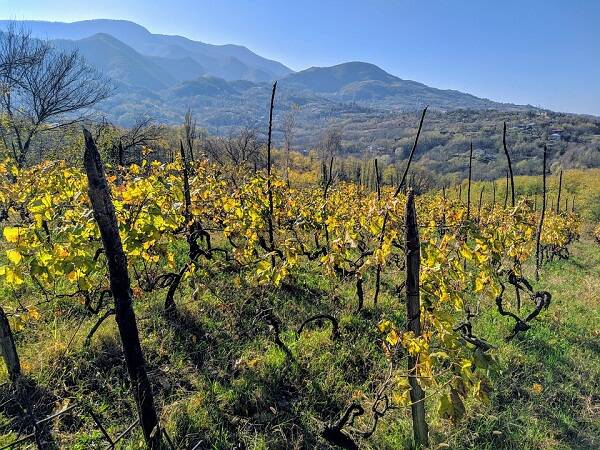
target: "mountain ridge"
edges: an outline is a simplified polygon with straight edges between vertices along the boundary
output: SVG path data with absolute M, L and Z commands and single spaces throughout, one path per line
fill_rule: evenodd
M 97 106 L 97 112 L 114 122 L 125 126 L 133 124 L 139 116 L 152 116 L 155 120 L 169 124 L 180 123 L 186 110 L 191 107 L 196 114 L 200 125 L 220 134 L 249 123 L 262 122 L 268 107 L 272 81 L 278 80 L 276 116 L 296 105 L 301 107 L 302 121 L 316 127 L 339 121 L 385 120 L 392 114 L 413 111 L 428 106 L 433 110 L 450 111 L 464 109 L 510 111 L 540 111 L 532 106 L 501 103 L 458 91 L 438 89 L 415 81 L 402 79 L 369 62 L 353 61 L 326 67 L 312 67 L 296 72 L 279 63 L 263 58 L 244 47 L 228 44 L 219 46 L 191 40 L 185 37 L 154 34 L 142 26 L 132 22 L 101 19 L 67 24 L 61 22 L 29 21 L 20 22 L 24 28 L 30 27 L 34 37 L 55 39 L 50 43 L 61 49 L 77 49 L 90 64 L 111 78 L 116 88 L 113 97 Z M 8 25 L 9 21 L 0 21 L 0 30 Z
M 59 39 L 80 40 L 99 33 L 109 34 L 140 53 L 149 56 L 172 57 L 176 59 L 186 56 L 193 58 L 213 75 L 229 80 L 237 79 L 245 76 L 254 81 L 267 81 L 274 77 L 279 77 L 292 72 L 289 68 L 278 62 L 259 56 L 243 46 L 230 44 L 220 45 L 209 44 L 199 41 L 195 41 L 182 36 L 158 34 L 151 33 L 148 29 L 134 22 L 124 20 L 102 19 L 89 20 L 72 22 L 55 22 L 28 20 L 20 21 L 0 20 L 0 28 L 6 28 L 11 21 L 20 24 L 31 32 L 34 37 L 49 39 Z M 214 67 L 214 73 L 209 71 Z

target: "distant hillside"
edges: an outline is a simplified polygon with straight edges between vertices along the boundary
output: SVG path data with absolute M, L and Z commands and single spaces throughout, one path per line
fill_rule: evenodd
M 153 91 L 163 89 L 178 82 L 170 73 L 158 64 L 150 57 L 142 55 L 108 34 L 101 33 L 77 41 L 65 40 L 56 40 L 51 42 L 57 47 L 68 50 L 77 49 L 86 61 L 113 79 L 133 86 L 142 87 Z
M 416 109 L 426 105 L 445 110 L 449 110 L 461 108 L 515 110 L 523 110 L 532 108 L 495 102 L 457 91 L 436 89 L 414 81 L 404 80 L 388 73 L 375 65 L 362 62 L 350 62 L 328 67 L 313 67 L 287 76 L 282 80 L 282 84 L 287 84 L 320 93 L 333 100 L 344 102 L 355 102 L 398 110 Z
M 317 92 L 326 93 L 334 93 L 353 83 L 365 81 L 379 81 L 387 84 L 391 84 L 401 80 L 394 76 L 389 74 L 377 66 L 372 64 L 361 62 L 349 62 L 329 67 L 314 67 L 295 73 L 291 74 L 284 78 L 285 82 L 303 87 Z
M 188 98 L 198 96 L 205 96 L 209 97 L 238 95 L 239 91 L 234 87 L 234 83 L 215 77 L 206 76 L 194 80 L 186 81 L 176 86 L 170 91 L 173 96 L 177 98 Z
M 24 26 L 31 31 L 34 36 L 42 38 L 57 39 L 80 40 L 101 33 L 108 34 L 116 38 L 140 53 L 146 55 L 180 60 L 184 58 L 190 58 L 203 67 L 207 74 L 230 80 L 245 79 L 253 81 L 267 81 L 284 76 L 292 71 L 281 63 L 267 59 L 255 54 L 245 47 L 237 45 L 213 45 L 191 40 L 184 37 L 154 34 L 143 27 L 130 21 L 99 19 L 69 23 L 38 21 L 20 21 Z M 0 29 L 5 29 L 9 21 L 0 21 Z

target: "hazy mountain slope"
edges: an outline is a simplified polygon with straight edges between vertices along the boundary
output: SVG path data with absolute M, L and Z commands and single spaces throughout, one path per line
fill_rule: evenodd
M 389 74 L 377 66 L 372 64 L 361 62 L 349 62 L 329 67 L 312 67 L 308 69 L 288 75 L 282 81 L 287 84 L 292 84 L 306 88 L 316 92 L 330 93 L 334 93 L 349 84 L 361 81 L 379 81 L 389 84 L 401 79 Z
M 350 62 L 328 67 L 314 67 L 288 75 L 282 79 L 282 84 L 301 88 L 320 93 L 330 99 L 343 102 L 356 102 L 374 106 L 403 110 L 418 108 L 427 105 L 444 110 L 462 108 L 491 109 L 524 109 L 519 106 L 498 103 L 454 90 L 443 90 L 430 87 L 424 84 L 413 81 L 401 79 L 386 72 L 377 66 L 362 62 Z
M 186 98 L 198 96 L 214 97 L 215 96 L 234 96 L 239 95 L 239 91 L 232 86 L 234 85 L 223 79 L 215 77 L 202 77 L 198 79 L 189 81 L 185 81 L 170 90 L 170 96 L 177 98 Z
M 269 81 L 280 77 L 292 72 L 289 68 L 278 62 L 259 56 L 242 46 L 232 45 L 214 45 L 192 40 L 179 36 L 173 36 L 154 34 L 143 27 L 133 22 L 118 20 L 99 19 L 69 23 L 38 21 L 19 21 L 23 26 L 31 31 L 34 36 L 43 38 L 79 40 L 100 33 L 109 34 L 144 55 L 157 56 L 178 59 L 188 57 L 193 59 L 206 70 L 208 74 L 231 80 L 240 79 L 246 79 L 254 81 Z M 0 28 L 5 29 L 9 21 L 0 21 Z
M 173 58 L 153 56 L 154 57 L 147 56 L 147 58 L 159 66 L 164 70 L 169 73 L 173 79 L 179 82 L 193 79 L 206 74 L 206 69 L 195 60 L 189 57 L 177 58 Z
M 176 83 L 176 79 L 168 72 L 150 58 L 142 55 L 120 41 L 109 35 L 101 33 L 90 37 L 74 41 L 68 40 L 58 40 L 52 41 L 54 46 L 64 49 L 77 49 L 87 62 L 114 80 L 155 91 L 166 88 Z

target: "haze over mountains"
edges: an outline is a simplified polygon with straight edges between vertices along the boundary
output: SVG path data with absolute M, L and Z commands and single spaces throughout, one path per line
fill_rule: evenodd
M 64 49 L 78 49 L 88 62 L 111 78 L 116 87 L 114 97 L 99 107 L 110 119 L 124 125 L 131 124 L 139 115 L 150 115 L 157 120 L 167 123 L 178 123 L 188 106 L 195 110 L 202 125 L 214 129 L 221 129 L 254 121 L 265 115 L 272 80 L 279 80 L 278 101 L 281 110 L 297 104 L 317 117 L 333 117 L 341 111 L 353 110 L 358 113 L 368 110 L 385 111 L 411 111 L 427 105 L 438 110 L 473 109 L 491 109 L 505 111 L 528 110 L 532 107 L 498 103 L 457 91 L 436 89 L 414 81 L 404 80 L 388 73 L 374 65 L 362 62 L 351 62 L 329 67 L 313 67 L 296 73 L 281 63 L 262 57 L 240 45 L 213 45 L 177 36 L 154 34 L 138 24 L 128 21 L 103 19 L 68 23 L 37 21 L 22 21 L 22 25 L 36 37 L 52 40 L 56 47 Z M 0 20 L 0 28 L 5 28 L 9 22 Z
M 89 52 L 91 46 L 95 46 L 95 50 L 102 50 L 105 58 L 115 58 L 106 62 L 120 68 L 122 61 L 117 60 L 126 53 L 137 52 L 142 59 L 146 60 L 148 66 L 142 67 L 142 71 L 153 70 L 150 66 L 168 71 L 167 66 L 172 63 L 177 64 L 189 71 L 190 75 L 197 77 L 206 73 L 229 80 L 245 79 L 255 81 L 266 81 L 291 73 L 290 69 L 279 63 L 259 56 L 242 46 L 232 45 L 213 45 L 191 40 L 184 37 L 153 34 L 140 25 L 128 21 L 100 19 L 69 23 L 38 21 L 23 21 L 19 22 L 36 37 L 51 39 L 64 39 L 73 41 L 82 46 L 82 53 L 87 57 L 92 56 Z M 0 27 L 5 28 L 8 21 L 0 21 Z M 115 40 L 108 40 L 105 35 L 111 35 Z M 131 63 L 136 64 L 139 58 Z

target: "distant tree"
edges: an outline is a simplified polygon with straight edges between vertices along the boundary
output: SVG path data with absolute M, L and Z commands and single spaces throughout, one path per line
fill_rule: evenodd
M 184 141 L 186 144 L 189 155 L 190 160 L 193 161 L 195 160 L 194 149 L 194 144 L 197 138 L 198 138 L 197 125 L 196 121 L 190 108 L 189 107 L 184 117 L 183 133 L 184 137 Z
M 264 142 L 259 138 L 256 129 L 249 127 L 245 127 L 240 130 L 232 133 L 226 137 L 219 137 L 213 136 L 209 137 L 204 140 L 203 148 L 204 152 L 209 159 L 220 165 L 232 165 L 236 166 L 247 165 L 257 167 L 261 162 L 261 149 L 263 148 Z
M 319 155 L 322 161 L 326 161 L 330 159 L 341 152 L 342 148 L 341 141 L 342 143 L 342 135 L 341 130 L 337 127 L 332 125 L 325 130 L 322 135 L 319 142 L 318 147 Z
M 133 150 L 140 149 L 151 145 L 158 141 L 162 135 L 162 130 L 160 126 L 153 123 L 152 119 L 148 117 L 141 117 L 137 119 L 132 127 L 121 131 L 117 138 L 114 139 L 112 147 L 113 156 L 114 156 L 119 165 L 125 165 L 127 155 Z
M 284 141 L 285 161 L 285 180 L 289 183 L 290 153 L 292 145 L 296 130 L 296 117 L 299 110 L 299 105 L 293 104 L 288 112 L 284 115 L 283 120 L 283 137 Z
M 81 120 L 85 117 L 84 111 L 108 97 L 111 91 L 109 82 L 96 71 L 86 64 L 77 51 L 61 52 L 52 48 L 48 42 L 32 38 L 29 33 L 13 25 L 0 35 L 0 110 L 5 117 L 1 127 L 2 138 L 7 146 L 11 149 L 17 165 L 21 167 L 25 164 L 31 148 L 32 141 L 40 132 L 54 130 Z

